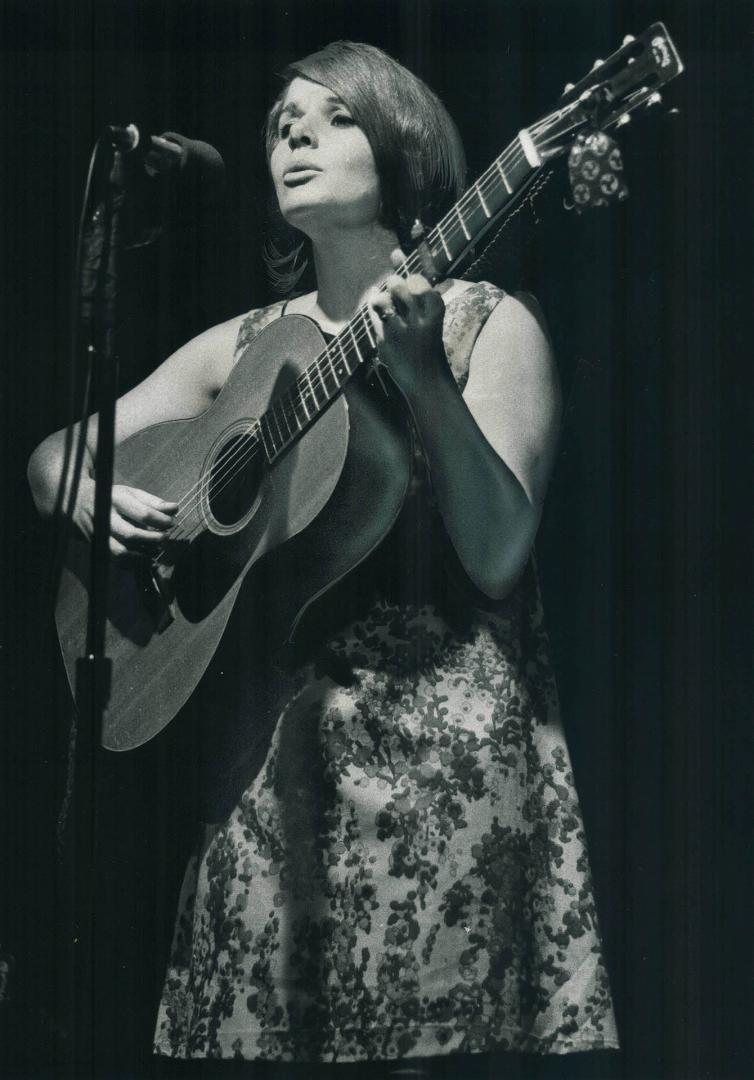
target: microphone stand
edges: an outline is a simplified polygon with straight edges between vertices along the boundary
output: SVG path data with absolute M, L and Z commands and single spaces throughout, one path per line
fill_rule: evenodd
M 122 239 L 122 214 L 127 194 L 121 150 L 115 148 L 104 195 L 84 230 L 80 284 L 81 337 L 91 369 L 93 411 L 98 412 L 98 424 L 94 514 L 85 652 L 77 661 L 75 677 L 78 790 L 83 797 L 75 798 L 73 864 L 79 868 L 75 883 L 71 1010 L 73 1044 L 71 1064 L 72 1076 L 80 1076 L 84 1061 L 94 1068 L 95 1032 L 94 1015 L 96 1002 L 95 895 L 98 854 L 97 818 L 100 799 L 97 759 L 100 752 L 103 718 L 109 700 L 112 664 L 105 652 L 109 566 L 109 547 L 114 448 L 115 401 L 117 393 L 118 366 L 115 340 L 118 304 L 118 285 Z
M 72 1041 L 71 1078 L 79 1080 L 84 1061 L 94 1069 L 96 984 L 95 898 L 98 857 L 98 809 L 101 803 L 102 770 L 97 768 L 102 740 L 103 720 L 109 703 L 113 661 L 105 655 L 110 557 L 110 526 L 114 456 L 115 405 L 118 383 L 116 341 L 119 301 L 118 291 L 121 257 L 124 250 L 146 246 L 159 236 L 165 207 L 158 189 L 149 186 L 154 176 L 171 168 L 184 169 L 195 179 L 211 176 L 217 188 L 222 175 L 222 160 L 213 148 L 172 133 L 150 139 L 145 157 L 138 159 L 139 168 L 127 167 L 126 158 L 135 148 L 132 126 L 127 129 L 108 127 L 99 144 L 112 148 L 112 160 L 102 196 L 82 231 L 82 251 L 80 281 L 80 333 L 91 375 L 90 411 L 98 413 L 93 532 L 91 542 L 86 641 L 83 655 L 76 660 L 74 683 L 76 706 L 74 725 L 76 788 L 81 795 L 73 800 L 73 841 L 72 864 L 81 871 L 69 885 L 73 907 L 72 962 L 70 966 L 73 984 L 68 987 L 71 1012 Z M 86 438 L 86 419 L 82 420 L 80 438 Z M 76 490 L 69 494 L 70 506 L 74 505 Z

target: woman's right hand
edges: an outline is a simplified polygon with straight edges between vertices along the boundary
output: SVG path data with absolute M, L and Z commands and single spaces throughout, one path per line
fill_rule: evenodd
M 125 485 L 115 484 L 112 489 L 112 499 L 109 546 L 112 555 L 119 558 L 130 556 L 146 556 L 166 539 L 178 509 L 178 503 L 170 502 L 143 490 Z M 87 477 L 82 479 L 73 516 L 74 523 L 89 541 L 93 537 L 95 479 Z

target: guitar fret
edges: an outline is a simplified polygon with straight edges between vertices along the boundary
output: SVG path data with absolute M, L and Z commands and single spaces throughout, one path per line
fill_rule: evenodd
M 273 460 L 302 431 L 313 422 L 344 385 L 357 368 L 377 352 L 378 342 L 368 307 L 363 306 L 323 350 L 314 362 L 301 371 L 294 386 L 267 410 L 259 422 L 257 435 L 269 460 Z M 525 128 L 519 135 L 518 144 L 524 152 L 521 162 L 508 151 L 494 161 L 488 170 L 474 183 L 428 236 L 421 234 L 416 250 L 394 271 L 405 279 L 417 265 L 426 269 L 435 262 L 440 274 L 431 269 L 432 276 L 437 277 L 453 263 L 455 248 L 461 249 L 464 243 L 473 243 L 473 238 L 500 209 L 525 178 L 524 173 L 539 160 L 531 135 Z
M 269 426 L 266 416 L 262 416 L 258 424 L 259 431 L 262 439 L 262 442 L 268 461 L 272 461 L 276 455 L 276 451 Z M 267 430 L 265 433 L 265 427 Z
M 297 381 L 297 386 L 299 386 L 299 399 L 306 415 L 306 422 L 311 421 L 311 415 L 307 406 L 305 394 L 308 392 L 305 385 L 305 381 L 308 381 L 308 372 L 306 368 Z
M 456 203 L 456 214 L 460 223 L 462 230 L 467 241 L 471 240 L 471 236 L 466 225 L 462 212 L 461 213 L 460 203 Z
M 510 185 L 506 175 L 503 169 L 502 164 L 499 158 L 497 158 L 495 163 L 503 183 L 508 193 L 508 194 L 512 194 L 512 189 Z
M 313 369 L 318 376 L 320 374 L 316 365 L 312 366 L 310 365 L 305 372 L 306 377 L 315 407 L 315 411 L 319 410 L 320 404 L 317 394 L 317 391 L 314 383 L 312 380 L 312 371 Z
M 322 354 L 313 367 L 313 373 L 316 378 L 316 383 L 315 383 L 317 395 L 317 404 L 318 408 L 322 408 L 324 404 L 326 404 L 329 399 L 327 388 L 324 381 L 322 369 Z
M 295 396 L 290 390 L 287 395 L 291 406 L 292 414 L 296 424 L 296 433 L 299 433 L 305 425 L 306 421 L 302 421 L 298 411 L 298 405 L 300 401 L 300 396 L 297 392 Z
M 474 183 L 473 188 L 476 193 L 481 206 L 485 215 L 488 219 L 492 216 L 482 194 L 479 185 L 478 181 Z
M 281 446 L 284 445 L 284 441 L 277 417 L 275 404 L 268 411 L 266 415 L 272 420 L 274 420 L 278 436 Z M 270 433 L 275 453 L 280 452 L 277 443 L 271 424 L 270 425 Z
M 350 375 L 351 371 L 348 360 L 348 358 L 339 335 L 335 339 L 334 344 L 336 344 L 341 355 L 343 367 L 345 370 L 345 375 Z M 344 377 L 344 373 L 342 369 L 335 371 L 339 378 L 342 383 Z
M 332 374 L 331 368 L 328 372 L 328 368 L 326 365 L 329 361 L 329 355 L 324 352 L 323 357 L 324 363 L 319 365 L 318 370 L 319 379 L 326 403 L 331 399 L 331 391 L 327 381 L 328 376 Z
M 281 399 L 278 403 L 275 404 L 274 409 L 276 416 L 280 413 L 287 429 L 287 435 L 283 435 L 283 446 L 285 446 L 293 433 L 288 422 L 288 418 Z M 278 425 L 282 433 L 279 420 L 278 419 Z
M 321 373 L 321 380 L 328 400 L 332 397 L 335 391 L 338 387 L 338 382 L 336 373 L 333 364 L 333 359 L 328 346 L 324 354 L 325 360 L 329 368 L 329 374 L 333 381 L 336 389 L 332 391 L 328 388 L 326 381 L 325 381 L 328 374 L 328 369 Z
M 362 364 L 364 360 L 354 331 L 353 324 L 349 322 L 348 327 L 356 354 L 359 364 Z
M 332 350 L 333 344 L 338 343 L 336 338 L 335 342 L 328 345 L 328 361 L 334 384 L 334 388 L 331 394 L 333 396 L 340 386 L 340 380 L 336 363 L 336 353 Z
M 296 434 L 291 426 L 290 413 L 290 409 L 288 409 L 288 396 L 286 393 L 278 403 L 278 407 L 285 423 L 286 434 L 285 437 L 285 446 L 291 441 L 291 436 Z
M 449 248 L 442 231 L 441 225 L 439 222 L 436 227 L 436 231 L 439 236 L 443 249 L 448 260 L 448 262 L 452 262 L 452 256 Z
M 376 340 L 373 335 L 373 329 L 368 314 L 362 312 L 362 322 L 371 348 L 374 350 L 377 346 Z

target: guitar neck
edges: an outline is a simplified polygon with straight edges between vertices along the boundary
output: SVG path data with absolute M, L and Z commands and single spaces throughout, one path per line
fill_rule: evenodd
M 442 280 L 527 184 L 543 163 L 527 130 L 522 130 L 516 139 L 493 162 L 426 237 L 423 258 L 417 250 L 410 254 L 396 272 L 404 277 L 425 271 L 425 261 L 430 258 L 435 280 Z M 377 344 L 372 323 L 366 306 L 362 306 L 290 388 L 273 402 L 258 422 L 267 459 L 271 462 L 287 449 L 342 390 L 353 374 L 365 363 L 376 355 Z

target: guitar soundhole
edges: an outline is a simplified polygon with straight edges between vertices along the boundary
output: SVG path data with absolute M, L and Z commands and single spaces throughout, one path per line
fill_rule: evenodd
M 262 454 L 250 452 L 248 435 L 240 434 L 225 442 L 216 457 L 211 469 L 206 492 L 211 515 L 219 525 L 226 528 L 234 526 L 248 516 L 258 497 L 263 475 L 264 459 Z

